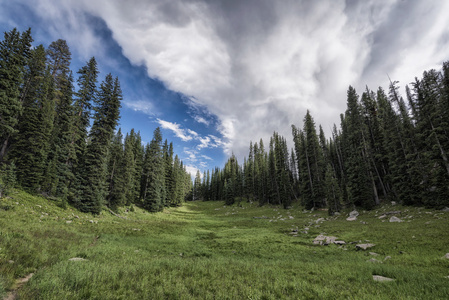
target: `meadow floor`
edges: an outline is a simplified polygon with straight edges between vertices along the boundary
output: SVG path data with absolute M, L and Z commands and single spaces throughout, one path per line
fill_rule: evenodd
M 259 207 L 255 204 L 245 203 L 225 207 L 222 202 L 190 202 L 179 208 L 170 208 L 161 213 L 151 214 L 137 208 L 134 212 L 120 211 L 121 218 L 104 211 L 98 216 L 80 213 L 72 208 L 61 209 L 54 202 L 17 191 L 9 198 L 0 199 L 0 299 L 14 291 L 17 299 L 290 299 L 449 299 L 449 259 L 444 257 L 449 251 L 449 213 L 421 208 L 385 205 L 372 211 L 361 211 L 356 221 L 346 221 L 349 211 L 337 217 L 328 217 L 326 211 L 304 211 L 298 205 L 288 210 L 273 206 Z M 336 237 L 347 245 L 317 245 L 312 242 L 320 234 Z M 356 244 L 371 243 L 376 245 L 368 250 L 357 250 Z M 373 274 L 395 279 L 389 282 L 373 281 Z M 31 275 L 30 280 L 17 289 L 17 280 Z M 400 218 L 403 222 L 389 223 L 391 215 Z

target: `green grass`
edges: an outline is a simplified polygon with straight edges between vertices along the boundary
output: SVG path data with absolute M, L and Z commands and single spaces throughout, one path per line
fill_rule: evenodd
M 17 191 L 9 198 L 0 200 L 0 295 L 13 287 L 15 280 L 33 272 L 35 276 L 17 293 L 21 299 L 449 299 L 449 260 L 441 258 L 449 251 L 449 213 L 412 207 L 387 206 L 368 212 L 362 212 L 357 221 L 348 222 L 345 215 L 329 218 L 326 211 L 304 212 L 299 206 L 289 210 L 271 206 L 261 207 L 248 203 L 242 203 L 242 207 L 225 207 L 222 202 L 190 202 L 179 208 L 171 208 L 155 215 L 136 208 L 134 212 L 120 211 L 127 220 L 116 217 L 105 211 L 99 216 L 84 214 L 70 208 L 63 210 L 54 202 Z M 319 234 L 333 235 L 347 242 L 369 241 L 377 245 L 368 251 L 356 251 L 354 243 L 342 247 L 313 245 L 312 241 Z M 378 219 L 383 211 L 400 210 L 403 223 L 391 223 Z M 379 275 L 395 278 L 394 282 L 374 282 L 371 275 Z M 376 252 L 381 263 L 366 262 L 371 258 L 369 251 Z M 294 227 L 301 231 L 308 226 L 308 233 L 300 233 L 295 237 L 289 234 Z M 68 261 L 73 257 L 83 257 L 85 261 Z M 316 224 L 317 218 L 327 218 L 324 222 Z

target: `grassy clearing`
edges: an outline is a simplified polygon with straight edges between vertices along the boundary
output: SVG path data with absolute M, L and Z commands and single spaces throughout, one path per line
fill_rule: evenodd
M 241 207 L 224 207 L 222 202 L 191 202 L 180 208 L 171 208 L 156 214 L 149 214 L 137 208 L 134 212 L 120 212 L 127 220 L 116 217 L 106 212 L 96 217 L 69 209 L 63 210 L 53 202 L 18 191 L 8 199 L 0 199 L 0 294 L 13 287 L 15 279 L 36 273 L 17 294 L 24 299 L 292 299 L 449 299 L 449 260 L 441 258 L 449 251 L 449 213 L 418 208 L 385 206 L 377 210 L 361 213 L 357 221 L 348 222 L 345 215 L 329 218 L 325 211 L 304 212 L 298 207 L 288 210 L 275 207 L 260 207 L 244 202 Z M 347 242 L 370 242 L 377 245 L 368 251 L 357 251 L 354 244 L 321 246 L 311 243 L 318 234 L 332 235 Z M 381 214 L 393 210 L 400 210 L 403 223 L 389 223 L 388 218 L 378 219 Z M 379 275 L 394 278 L 394 282 L 374 282 L 371 275 Z M 82 257 L 86 261 L 68 261 L 74 257 Z M 297 228 L 299 232 L 297 237 L 292 236 L 291 231 Z M 383 263 L 368 262 L 372 257 Z M 369 251 L 376 252 L 378 256 L 369 255 Z M 307 227 L 307 233 L 300 233 Z

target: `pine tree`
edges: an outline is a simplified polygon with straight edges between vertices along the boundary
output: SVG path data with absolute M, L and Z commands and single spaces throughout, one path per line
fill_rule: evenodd
M 43 173 L 49 149 L 50 135 L 53 127 L 54 109 L 52 98 L 52 82 L 46 65 L 45 48 L 41 45 L 32 51 L 32 55 L 25 79 L 27 84 L 26 91 L 23 95 L 23 113 L 19 120 L 18 129 L 18 133 L 14 140 L 10 153 L 8 155 L 9 158 L 16 161 L 17 171 L 17 178 L 20 185 L 29 191 L 34 192 L 40 190 L 40 185 L 43 179 Z
M 194 183 L 193 200 L 200 200 L 202 196 L 201 193 L 201 174 L 199 170 L 197 170 Z
M 122 99 L 122 94 L 118 80 L 113 78 L 109 73 L 101 84 L 99 94 L 99 106 L 96 108 L 94 120 L 89 136 L 90 142 L 87 147 L 85 161 L 85 171 L 83 177 L 83 197 L 79 205 L 80 210 L 86 212 L 90 212 L 94 214 L 99 214 L 102 206 L 105 202 L 106 190 L 107 162 L 109 143 L 112 138 L 114 130 L 118 122 L 120 103 Z
M 165 173 L 162 146 L 162 136 L 159 126 L 154 132 L 152 141 L 150 143 L 146 152 L 145 159 L 147 162 L 146 168 L 147 178 L 146 184 L 147 188 L 143 200 L 143 204 L 146 209 L 153 212 L 162 211 L 164 206 L 165 188 L 165 184 L 164 177 Z
M 21 34 L 15 27 L 12 31 L 4 33 L 4 40 L 0 42 L 0 161 L 2 161 L 7 152 L 10 145 L 10 138 L 18 132 L 16 126 L 22 111 L 22 102 L 21 95 L 26 94 L 22 88 L 24 81 L 25 68 L 31 55 L 31 43 L 33 40 L 31 36 L 31 28 Z
M 328 214 L 333 216 L 335 212 L 339 212 L 341 209 L 341 200 L 342 198 L 340 188 L 337 181 L 334 170 L 328 162 L 325 175 L 325 193 L 327 201 L 328 209 Z
M 108 207 L 114 210 L 126 203 L 127 174 L 125 158 L 123 146 L 123 136 L 120 127 L 118 131 L 115 135 L 112 140 L 108 153 L 109 153 L 108 172 L 107 182 L 108 188 L 108 194 L 106 200 Z
M 88 129 L 90 125 L 91 112 L 97 100 L 97 86 L 96 88 L 98 73 L 97 62 L 93 56 L 87 64 L 78 71 L 79 77 L 77 81 L 79 88 L 75 95 L 73 106 L 74 113 L 73 116 L 73 126 L 71 136 L 71 142 L 74 146 L 75 156 L 73 162 L 74 181 L 72 185 L 72 190 L 75 199 L 79 199 L 81 190 L 83 171 L 85 164 L 84 159 L 87 145 Z
M 342 127 L 342 136 L 343 134 L 346 156 L 346 163 L 345 168 L 347 172 L 347 186 L 348 196 L 351 203 L 356 206 L 361 206 L 367 209 L 371 208 L 376 204 L 374 199 L 372 179 L 370 175 L 370 168 L 366 148 L 367 147 L 365 138 L 366 134 L 366 130 L 363 122 L 360 105 L 358 101 L 358 96 L 354 88 L 350 86 L 348 90 L 347 109 L 345 113 L 344 124 Z

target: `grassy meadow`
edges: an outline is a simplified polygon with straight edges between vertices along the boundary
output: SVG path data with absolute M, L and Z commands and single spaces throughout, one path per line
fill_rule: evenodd
M 137 208 L 133 212 L 120 211 L 121 218 L 104 211 L 98 217 L 81 213 L 71 208 L 61 209 L 56 202 L 17 191 L 8 198 L 0 199 L 0 298 L 15 288 L 16 280 L 33 273 L 33 277 L 17 291 L 17 299 L 343 299 L 449 299 L 449 259 L 443 258 L 449 251 L 449 212 L 429 210 L 423 208 L 386 205 L 369 212 L 361 211 L 356 221 L 345 221 L 349 210 L 336 217 L 329 217 L 326 211 L 306 211 L 296 206 L 288 210 L 273 206 L 260 207 L 247 202 L 227 207 L 221 202 L 189 202 L 182 207 L 165 209 L 162 213 L 151 214 Z M 314 245 L 313 241 L 320 233 L 346 241 L 346 245 Z M 404 221 L 399 223 L 389 223 L 390 214 L 379 220 L 382 213 L 401 210 L 395 215 Z M 356 249 L 355 243 L 374 243 L 374 247 L 365 251 Z M 372 275 L 379 275 L 395 279 L 390 282 L 375 282 Z

